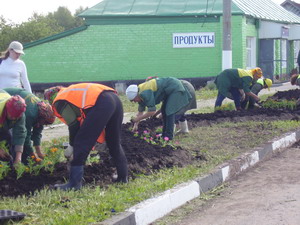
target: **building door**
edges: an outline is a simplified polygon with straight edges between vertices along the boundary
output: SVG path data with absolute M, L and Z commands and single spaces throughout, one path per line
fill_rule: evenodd
M 263 71 L 264 77 L 269 78 L 273 80 L 273 82 L 281 82 L 288 81 L 289 79 L 289 73 L 291 68 L 288 68 L 288 57 L 290 49 L 289 48 L 288 41 L 285 39 L 261 39 L 260 41 L 259 60 L 259 65 Z
M 274 81 L 274 76 L 273 78 L 274 70 L 274 39 L 260 39 L 259 47 L 260 45 L 259 52 L 259 66 L 262 70 L 265 78 L 269 78 Z

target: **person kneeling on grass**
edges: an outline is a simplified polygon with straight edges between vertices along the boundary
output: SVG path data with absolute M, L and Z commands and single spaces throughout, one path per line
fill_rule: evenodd
M 65 156 L 70 159 L 71 163 L 69 178 L 68 184 L 57 184 L 54 186 L 56 189 L 67 190 L 73 189 L 77 190 L 82 187 L 82 181 L 84 170 L 84 165 L 91 150 L 96 142 L 103 143 L 105 140 L 111 156 L 116 166 L 118 176 L 116 182 L 128 183 L 128 175 L 127 160 L 121 144 L 121 129 L 123 118 L 123 106 L 115 90 L 105 85 L 92 83 L 78 83 L 65 88 L 60 86 L 47 89 L 44 93 L 44 97 L 51 103 L 56 116 L 66 124 L 68 125 L 69 131 L 69 145 L 65 152 Z

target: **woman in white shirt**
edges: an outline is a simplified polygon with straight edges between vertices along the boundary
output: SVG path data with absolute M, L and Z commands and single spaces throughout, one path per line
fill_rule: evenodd
M 26 54 L 23 52 L 23 47 L 21 43 L 16 41 L 12 41 L 14 42 L 11 42 L 3 58 L 0 59 L 0 89 L 8 88 L 12 87 L 23 88 L 27 91 L 32 93 L 31 87 L 28 78 L 27 73 L 27 69 L 25 64 L 20 58 L 21 53 L 22 54 Z

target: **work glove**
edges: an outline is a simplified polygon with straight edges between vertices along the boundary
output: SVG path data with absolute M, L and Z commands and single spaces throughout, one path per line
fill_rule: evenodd
M 255 105 L 256 107 L 261 108 L 262 108 L 262 102 L 258 101 L 255 103 Z
M 74 158 L 73 157 L 73 147 L 71 145 L 67 145 L 69 146 L 65 149 L 64 150 L 64 156 L 68 159 Z

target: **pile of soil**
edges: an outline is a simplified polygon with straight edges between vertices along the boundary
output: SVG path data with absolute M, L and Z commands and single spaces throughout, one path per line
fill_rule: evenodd
M 129 129 L 134 124 L 128 123 L 122 126 L 122 145 L 128 160 L 129 174 L 129 180 L 135 179 L 135 174 L 143 174 L 147 175 L 164 168 L 170 168 L 175 166 L 180 167 L 205 159 L 204 157 L 198 157 L 202 153 L 192 154 L 196 152 L 186 150 L 180 147 L 175 148 L 168 145 L 164 148 L 159 145 L 153 145 L 148 143 L 139 137 L 135 137 Z M 222 111 L 213 113 L 201 114 L 196 114 L 186 115 L 190 128 L 201 126 L 208 126 L 213 123 L 232 122 L 236 122 L 252 120 L 268 120 L 299 120 L 300 111 L 296 110 L 288 110 L 256 108 L 256 109 L 245 111 Z M 64 183 L 64 179 L 68 179 L 67 167 L 66 163 L 59 163 L 52 174 L 42 170 L 38 176 L 26 174 L 17 181 L 15 172 L 13 170 L 2 180 L 0 180 L 0 196 L 6 196 L 15 197 L 21 195 L 28 195 L 33 194 L 36 190 L 40 190 L 46 187 L 50 187 L 54 184 L 59 183 Z M 107 150 L 99 151 L 101 162 L 96 164 L 85 166 L 84 180 L 86 184 L 92 184 L 106 186 L 112 183 L 112 178 L 115 173 L 115 168 Z M 148 119 L 140 123 L 138 132 L 142 134 L 146 129 L 155 135 L 155 129 L 163 124 L 160 119 Z M 298 99 L 299 94 L 299 89 L 283 92 L 279 92 L 274 95 L 278 99 Z

